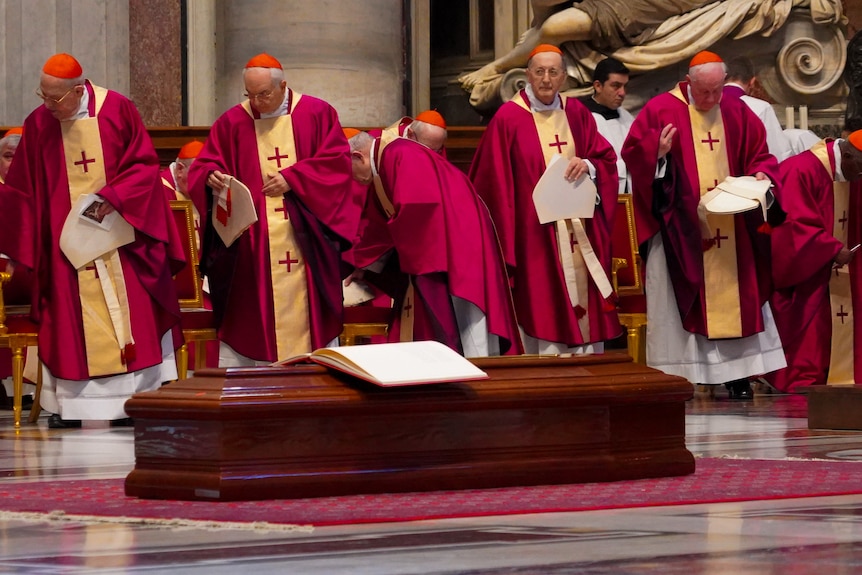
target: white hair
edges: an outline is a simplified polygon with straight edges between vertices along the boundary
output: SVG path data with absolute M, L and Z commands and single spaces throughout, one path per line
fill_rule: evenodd
M 9 134 L 0 139 L 0 151 L 4 150 L 10 146 L 16 146 L 20 143 L 21 135 L 19 134 Z
M 243 70 L 243 79 L 245 79 L 245 75 L 247 71 L 260 69 L 267 70 L 270 72 L 271 81 L 273 86 L 276 86 L 280 84 L 280 82 L 284 80 L 284 73 L 283 69 L 279 68 L 250 67 Z
M 690 79 L 694 80 L 698 75 L 701 71 L 705 71 L 710 70 L 716 65 L 720 65 L 724 73 L 727 74 L 727 65 L 723 62 L 708 62 L 690 67 L 688 73 Z
M 349 139 L 348 142 L 350 146 L 350 152 L 363 151 L 370 147 L 373 139 L 367 132 L 361 131 Z

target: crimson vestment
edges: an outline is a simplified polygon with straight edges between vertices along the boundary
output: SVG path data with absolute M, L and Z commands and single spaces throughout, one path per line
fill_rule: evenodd
M 58 122 L 45 106 L 40 106 L 25 120 L 25 131 L 3 189 L 3 209 L 0 213 L 0 251 L 36 272 L 32 298 L 32 316 L 39 324 L 39 356 L 54 376 L 69 380 L 85 380 L 111 373 L 93 373 L 93 350 L 88 350 L 82 328 L 84 312 L 79 293 L 79 273 L 58 247 L 60 234 L 71 208 L 70 179 L 88 186 L 102 186 L 94 191 L 108 202 L 135 230 L 135 241 L 118 249 L 127 294 L 134 354 L 113 350 L 126 368 L 113 373 L 129 373 L 160 364 L 163 358 L 161 338 L 179 319 L 178 304 L 171 275 L 182 266 L 183 256 L 160 179 L 158 159 L 149 136 L 133 103 L 118 93 L 93 86 L 86 81 L 85 88 L 89 101 L 87 118 Z M 92 121 L 100 136 L 100 147 L 64 149 L 64 131 Z M 106 183 L 89 183 L 88 176 L 103 172 Z
M 652 98 L 636 117 L 622 151 L 632 179 L 638 241 L 647 244 L 647 364 L 690 379 L 694 383 L 722 383 L 784 367 L 783 352 L 766 303 L 771 293 L 769 229 L 759 208 L 737 215 L 699 214 L 700 199 L 727 176 L 753 175 L 761 171 L 774 182 L 778 181 L 776 160 L 767 150 L 763 124 L 740 99 L 725 98 L 708 112 L 698 111 L 690 100 L 688 82 L 681 82 L 673 91 Z M 663 178 L 657 178 L 658 149 L 661 130 L 670 123 L 677 128 Z M 769 213 L 779 212 L 777 205 Z
M 280 330 L 294 323 L 309 325 L 304 337 L 308 343 L 305 353 L 326 345 L 339 335 L 342 329 L 341 250 L 347 248 L 355 235 L 363 198 L 357 196 L 350 184 L 350 163 L 348 146 L 335 110 L 324 101 L 288 89 L 285 115 L 278 118 L 263 118 L 245 102 L 226 111 L 213 125 L 208 139 L 189 171 L 189 192 L 201 216 L 201 225 L 204 232 L 201 263 L 202 270 L 208 278 L 220 339 L 242 355 L 261 361 L 277 361 L 302 350 L 279 350 Z M 212 230 L 213 194 L 206 184 L 207 177 L 214 169 L 235 177 L 249 187 L 259 220 L 228 248 Z M 280 292 L 273 285 L 276 262 L 289 272 L 303 265 L 306 273 L 304 301 L 292 306 L 289 315 L 275 313 Z M 270 226 L 276 216 L 291 222 L 296 247 L 284 254 L 270 254 L 270 243 L 284 239 L 270 234 Z M 291 189 L 274 203 L 261 192 L 265 179 L 277 171 L 284 177 Z M 281 126 L 286 124 L 293 138 L 282 138 Z
M 500 352 L 522 353 L 519 336 L 499 246 L 489 212 L 474 190 L 467 176 L 437 153 L 412 140 L 398 138 L 388 144 L 378 155 L 380 140 L 375 141 L 371 151 L 384 195 L 391 204 L 392 216 L 367 218 L 368 249 L 361 242 L 355 252 L 357 267 L 367 267 L 390 249 L 395 255 L 390 265 L 409 277 L 415 290 L 415 301 L 405 301 L 403 289 L 406 282 L 401 282 L 400 293 L 391 293 L 399 310 L 413 304 L 413 338 L 440 341 L 463 353 L 459 332 L 459 321 L 450 298 L 454 296 L 472 304 L 484 314 L 488 333 L 500 337 Z M 385 236 L 380 228 L 380 221 L 385 221 Z
M 776 291 L 772 299 L 775 318 L 784 346 L 788 367 L 776 373 L 771 383 L 780 390 L 788 392 L 827 382 L 853 383 L 862 380 L 862 363 L 853 360 L 862 356 L 862 323 L 854 321 L 854 312 L 861 296 L 862 260 L 855 256 L 842 270 L 833 270 L 834 259 L 843 246 L 852 247 L 862 241 L 862 222 L 860 197 L 862 182 L 839 182 L 834 141 L 827 140 L 781 163 L 782 187 L 780 201 L 787 214 L 787 221 L 773 231 L 773 269 Z M 829 364 L 843 364 L 850 368 L 845 370 Z
M 589 160 L 596 168 L 597 203 L 593 217 L 582 220 L 586 234 L 605 275 L 610 276 L 611 255 L 610 238 L 617 202 L 616 157 L 610 144 L 598 133 L 595 120 L 585 106 L 574 98 L 566 98 L 560 103 L 573 139 L 544 141 L 538 131 L 534 114 L 541 117 L 555 112 L 531 112 L 527 93 L 522 91 L 498 110 L 480 140 L 470 171 L 470 177 L 477 192 L 487 205 L 494 221 L 510 276 L 517 321 L 528 336 L 570 347 L 609 340 L 619 336 L 621 328 L 612 303 L 601 294 L 592 276 L 588 279 L 586 304 L 572 305 L 560 254 L 558 230 L 554 223 L 540 224 L 532 198 L 534 187 L 546 169 L 545 146 L 556 146 L 565 157 L 568 153 Z M 589 320 L 588 335 L 579 325 L 578 319 L 586 312 Z M 575 251 L 576 242 L 572 240 L 571 252 Z

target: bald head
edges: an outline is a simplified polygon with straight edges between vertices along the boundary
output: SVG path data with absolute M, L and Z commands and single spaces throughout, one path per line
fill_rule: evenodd
M 407 133 L 409 138 L 416 141 L 435 152 L 440 151 L 445 144 L 447 137 L 447 130 L 445 128 L 419 120 L 415 120 L 409 125 Z

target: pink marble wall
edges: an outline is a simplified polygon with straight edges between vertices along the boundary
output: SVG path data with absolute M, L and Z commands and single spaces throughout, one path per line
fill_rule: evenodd
M 182 122 L 182 89 L 181 0 L 129 0 L 130 35 L 130 94 L 147 126 L 179 126 Z

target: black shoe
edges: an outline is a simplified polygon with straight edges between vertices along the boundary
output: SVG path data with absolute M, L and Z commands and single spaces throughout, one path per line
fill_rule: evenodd
M 48 419 L 48 428 L 53 429 L 81 428 L 82 424 L 81 420 L 68 420 L 62 419 L 59 414 L 51 414 Z
M 111 420 L 110 425 L 112 427 L 134 427 L 134 420 L 130 417 L 119 419 Z
M 749 380 L 745 379 L 741 379 L 724 384 L 728 390 L 729 399 L 752 400 L 754 396 L 753 388 L 752 390 Z

